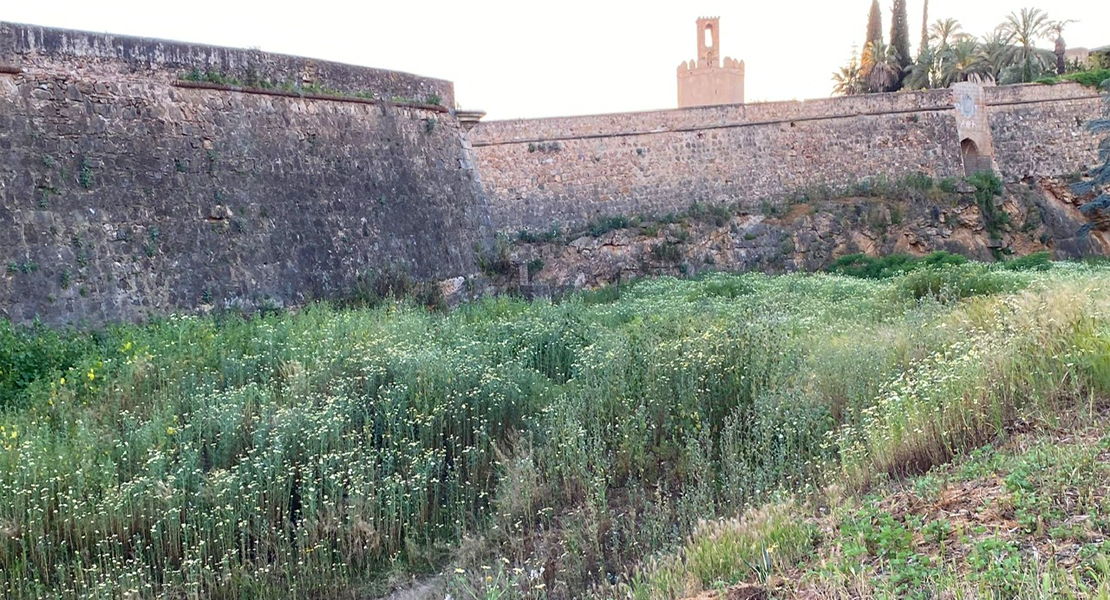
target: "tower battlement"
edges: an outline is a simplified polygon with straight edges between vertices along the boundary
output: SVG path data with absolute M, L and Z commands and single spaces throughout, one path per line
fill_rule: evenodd
M 680 108 L 685 107 L 744 103 L 744 87 L 745 65 L 742 61 L 727 57 L 722 58 L 720 50 L 720 18 L 714 17 L 699 17 L 696 22 L 698 51 L 696 59 L 682 62 L 678 68 L 678 104 Z

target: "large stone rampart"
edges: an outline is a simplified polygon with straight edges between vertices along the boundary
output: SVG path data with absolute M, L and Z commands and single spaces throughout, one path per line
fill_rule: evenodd
M 397 97 L 422 100 L 437 95 L 444 106 L 454 106 L 454 90 L 451 82 L 392 71 L 246 49 L 231 48 L 164 40 L 96 33 L 0 22 L 0 64 L 38 70 L 48 69 L 60 65 L 87 76 L 128 74 L 163 81 L 172 81 L 195 70 L 202 74 L 212 72 L 229 79 L 263 83 L 274 87 L 321 88 L 389 100 Z
M 1097 158 L 1097 139 L 1086 130 L 1086 123 L 1101 114 L 1103 104 L 1101 97 L 1092 90 L 1075 84 L 1049 86 L 1035 85 L 990 87 L 985 88 L 991 130 L 998 169 L 1007 179 L 1016 180 L 1031 177 L 1066 175 L 1082 171 Z
M 357 98 L 300 97 L 295 94 L 179 87 L 175 76 L 185 67 L 208 65 L 232 76 L 250 65 L 268 77 L 303 68 L 305 60 L 253 52 L 1 24 L 0 63 L 18 67 L 0 78 L 0 315 L 21 323 L 38 317 L 52 323 L 96 323 L 137 318 L 196 307 L 296 303 L 335 296 L 351 286 L 360 275 L 378 270 L 405 269 L 415 278 L 446 278 L 475 272 L 475 247 L 488 220 L 456 119 L 441 107 L 396 105 Z M 406 96 L 436 93 L 450 102 L 449 83 L 397 73 L 317 62 L 316 81 L 330 88 Z
M 0 316 L 19 322 L 102 323 L 207 307 L 296 303 L 339 295 L 372 272 L 402 269 L 418 279 L 443 279 L 472 274 L 492 231 L 546 230 L 556 224 L 575 227 L 601 217 L 683 212 L 696 202 L 732 206 L 755 214 L 766 201 L 820 187 L 841 188 L 875 176 L 959 176 L 971 165 L 997 169 L 1008 179 L 1072 173 L 1095 160 L 1097 143 L 1083 126 L 1102 109 L 1097 93 L 1075 85 L 967 88 L 810 101 L 717 106 L 623 114 L 482 123 L 467 133 L 455 116 L 451 83 L 402 73 L 244 50 L 0 23 Z
M 550 228 L 554 224 L 577 227 L 593 219 L 619 215 L 683 212 L 693 203 L 736 204 L 746 210 L 756 210 L 764 201 L 818 186 L 842 187 L 879 174 L 897 178 L 913 173 L 950 178 L 964 173 L 960 131 L 950 89 L 805 101 L 705 107 L 650 112 L 483 123 L 469 135 L 490 200 L 493 219 L 503 231 Z M 998 129 L 997 165 L 1007 178 L 1070 173 L 1093 161 L 1097 144 L 1082 125 L 1100 111 L 1098 95 L 1076 84 L 1052 86 L 987 87 L 985 93 L 991 129 Z

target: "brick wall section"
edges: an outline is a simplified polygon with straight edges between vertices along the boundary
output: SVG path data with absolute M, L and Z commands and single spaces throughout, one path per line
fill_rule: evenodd
M 917 171 L 941 178 L 963 174 L 951 91 L 937 91 L 871 95 L 810 101 L 705 107 L 624 114 L 483 123 L 470 134 L 491 206 L 492 219 L 502 231 L 545 230 L 555 224 L 575 227 L 600 217 L 682 212 L 694 202 L 734 203 L 751 212 L 759 209 L 763 201 L 817 186 L 844 186 L 878 174 L 898 178 Z M 1095 139 L 1077 126 L 1073 113 L 1096 116 L 1098 103 L 1093 92 L 1076 85 L 987 88 L 993 126 L 1001 137 L 997 160 L 1008 177 L 1024 169 L 1025 155 L 1040 148 L 1056 147 L 1055 159 L 1034 158 L 1037 175 L 1069 173 L 1094 159 Z M 1028 130 L 1031 141 L 1008 141 L 1019 130 Z
M 204 305 L 223 306 L 296 303 L 333 296 L 350 286 L 361 272 L 402 267 L 418 278 L 446 278 L 476 272 L 475 248 L 488 219 L 453 116 L 419 108 L 173 87 L 171 78 L 106 56 L 106 45 L 94 55 L 63 52 L 20 54 L 23 74 L 0 76 L 0 315 L 22 323 L 37 317 L 51 323 L 95 323 L 136 319 Z M 82 48 L 100 36 L 59 40 L 64 48 Z M 432 89 L 441 84 L 404 75 L 415 89 Z M 232 62 L 238 51 L 204 50 Z M 3 47 L 12 48 L 11 28 L 5 25 Z

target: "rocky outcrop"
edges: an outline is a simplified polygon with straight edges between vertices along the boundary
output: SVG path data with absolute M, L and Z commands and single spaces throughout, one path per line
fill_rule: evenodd
M 1098 223 L 1090 236 L 1077 235 L 1088 220 L 1078 209 L 1087 199 L 1074 196 L 1064 180 L 1043 180 L 1009 185 L 986 206 L 971 185 L 945 192 L 935 190 L 908 198 L 860 197 L 798 201 L 790 205 L 767 206 L 759 213 L 701 215 L 662 221 L 645 220 L 597 235 L 582 235 L 545 242 L 514 241 L 503 247 L 503 264 L 500 287 L 515 287 L 529 295 L 543 295 L 564 290 L 588 288 L 653 275 L 694 275 L 707 271 L 813 271 L 822 269 L 838 257 L 849 254 L 887 255 L 897 253 L 921 255 L 944 250 L 982 261 L 1000 260 L 1047 250 L 1058 260 L 1110 254 L 1110 220 Z

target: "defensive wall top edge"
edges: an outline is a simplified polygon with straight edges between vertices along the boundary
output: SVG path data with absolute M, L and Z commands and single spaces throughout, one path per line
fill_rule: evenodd
M 741 124 L 841 117 L 870 113 L 883 113 L 952 108 L 951 90 L 933 90 L 920 92 L 873 94 L 849 97 L 704 106 L 633 112 L 531 119 L 483 121 L 470 136 L 475 145 L 509 143 L 540 139 L 670 131 L 688 129 L 722 127 Z
M 622 113 L 528 119 L 483 121 L 470 135 L 473 145 L 488 145 L 603 136 L 644 134 L 725 127 L 736 125 L 860 117 L 860 116 L 953 110 L 953 95 L 950 89 L 873 94 L 844 97 L 694 107 Z M 1074 82 L 1054 85 L 1033 84 L 1006 86 L 985 86 L 984 97 L 988 105 L 1056 101 L 1097 97 L 1098 93 Z
M 253 77 L 275 83 L 312 84 L 350 94 L 371 93 L 386 100 L 398 97 L 422 101 L 435 94 L 443 106 L 454 107 L 453 82 L 401 72 L 254 50 L 132 36 L 90 32 L 0 21 L 0 64 L 25 68 L 43 67 L 58 63 L 98 64 L 113 63 L 130 72 L 159 72 L 174 78 L 189 70 L 214 71 L 224 76 L 246 81 Z

